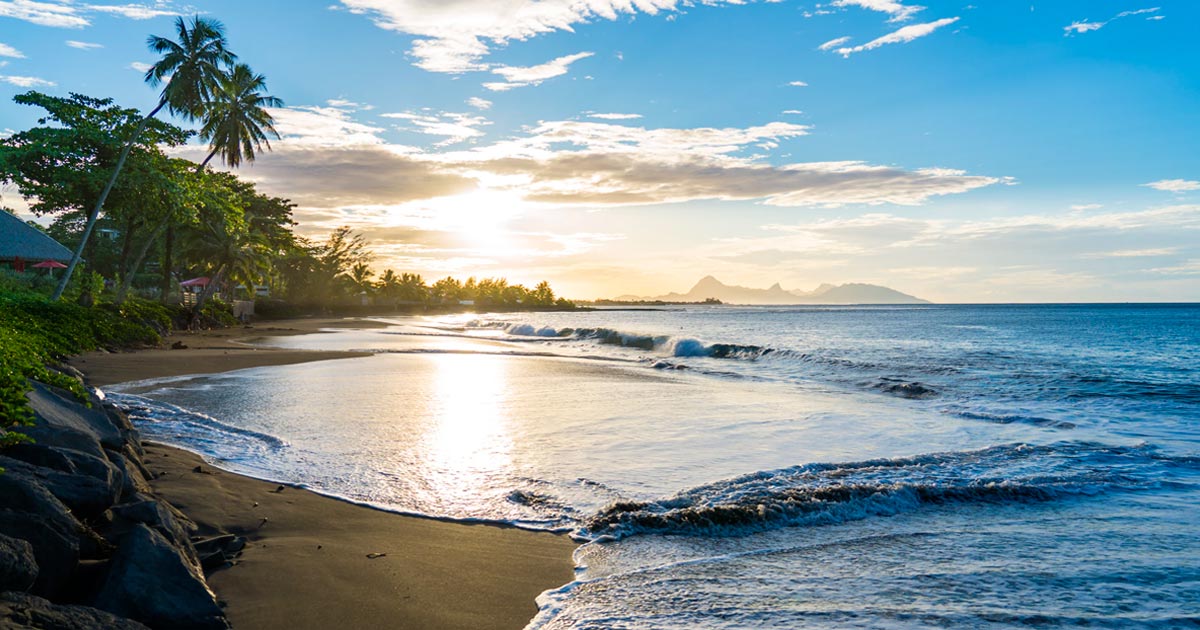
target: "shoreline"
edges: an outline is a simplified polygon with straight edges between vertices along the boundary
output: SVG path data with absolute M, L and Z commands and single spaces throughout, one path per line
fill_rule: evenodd
M 203 536 L 231 534 L 247 537 L 248 545 L 234 565 L 214 571 L 207 578 L 234 628 L 296 629 L 333 627 L 522 628 L 537 614 L 536 596 L 574 580 L 573 552 L 578 545 L 564 534 L 531 531 L 489 523 L 465 523 L 397 513 L 284 484 L 266 481 L 220 469 L 189 450 L 147 441 L 145 463 L 155 477 L 149 481 L 155 492 L 196 522 Z M 124 353 L 92 352 L 70 359 L 94 387 L 139 380 L 363 356 L 372 354 L 263 348 L 246 345 L 244 339 L 320 332 L 322 328 L 387 326 L 371 320 L 305 319 L 266 322 L 257 326 L 171 335 L 163 343 L 183 342 L 188 349 L 147 349 Z

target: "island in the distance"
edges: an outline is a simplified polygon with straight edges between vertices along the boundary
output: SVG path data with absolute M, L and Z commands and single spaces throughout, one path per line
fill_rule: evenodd
M 727 304 L 754 305 L 786 305 L 809 304 L 818 305 L 879 304 L 927 304 L 931 302 L 883 286 L 858 283 L 850 283 L 838 285 L 822 284 L 812 291 L 794 290 L 784 290 L 778 282 L 766 289 L 727 285 L 710 275 L 701 279 L 686 293 L 671 293 L 654 297 L 644 297 L 625 295 L 606 301 L 612 303 L 701 303 L 718 301 Z

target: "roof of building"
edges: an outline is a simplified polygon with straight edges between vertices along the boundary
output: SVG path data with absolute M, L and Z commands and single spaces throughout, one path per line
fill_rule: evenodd
M 0 210 L 0 259 L 10 259 L 18 257 L 28 261 L 41 261 L 45 260 L 68 261 L 73 256 L 71 251 L 41 231 L 29 225 L 16 216 L 6 211 Z

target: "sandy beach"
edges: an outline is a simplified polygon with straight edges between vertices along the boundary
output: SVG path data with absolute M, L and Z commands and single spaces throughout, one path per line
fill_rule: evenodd
M 522 628 L 536 613 L 535 596 L 572 580 L 571 555 L 576 545 L 564 536 L 485 525 L 471 525 L 393 514 L 231 473 L 209 466 L 197 455 L 163 445 L 147 445 L 146 465 L 155 476 L 154 489 L 195 521 L 205 535 L 232 533 L 245 536 L 250 543 L 235 565 L 215 572 L 208 579 L 235 628 L 497 628 Z M 267 323 L 252 327 L 176 335 L 166 340 L 166 346 L 180 340 L 187 349 L 151 349 L 128 353 L 87 353 L 70 361 L 96 386 L 163 376 L 218 372 L 252 367 L 361 356 L 355 353 L 282 350 L 250 347 L 243 340 L 266 336 L 309 333 L 332 327 L 383 325 L 376 322 L 314 319 Z

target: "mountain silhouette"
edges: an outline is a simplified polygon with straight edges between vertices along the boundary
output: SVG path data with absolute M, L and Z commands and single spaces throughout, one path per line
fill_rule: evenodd
M 842 305 L 855 304 L 928 304 L 928 301 L 883 286 L 859 283 L 835 285 L 825 283 L 810 291 L 797 290 L 787 291 L 778 282 L 766 289 L 759 289 L 725 284 L 710 275 L 701 279 L 686 293 L 671 293 L 656 297 L 620 296 L 616 300 L 629 301 L 700 302 L 712 298 L 728 304 L 761 305 L 828 304 Z

